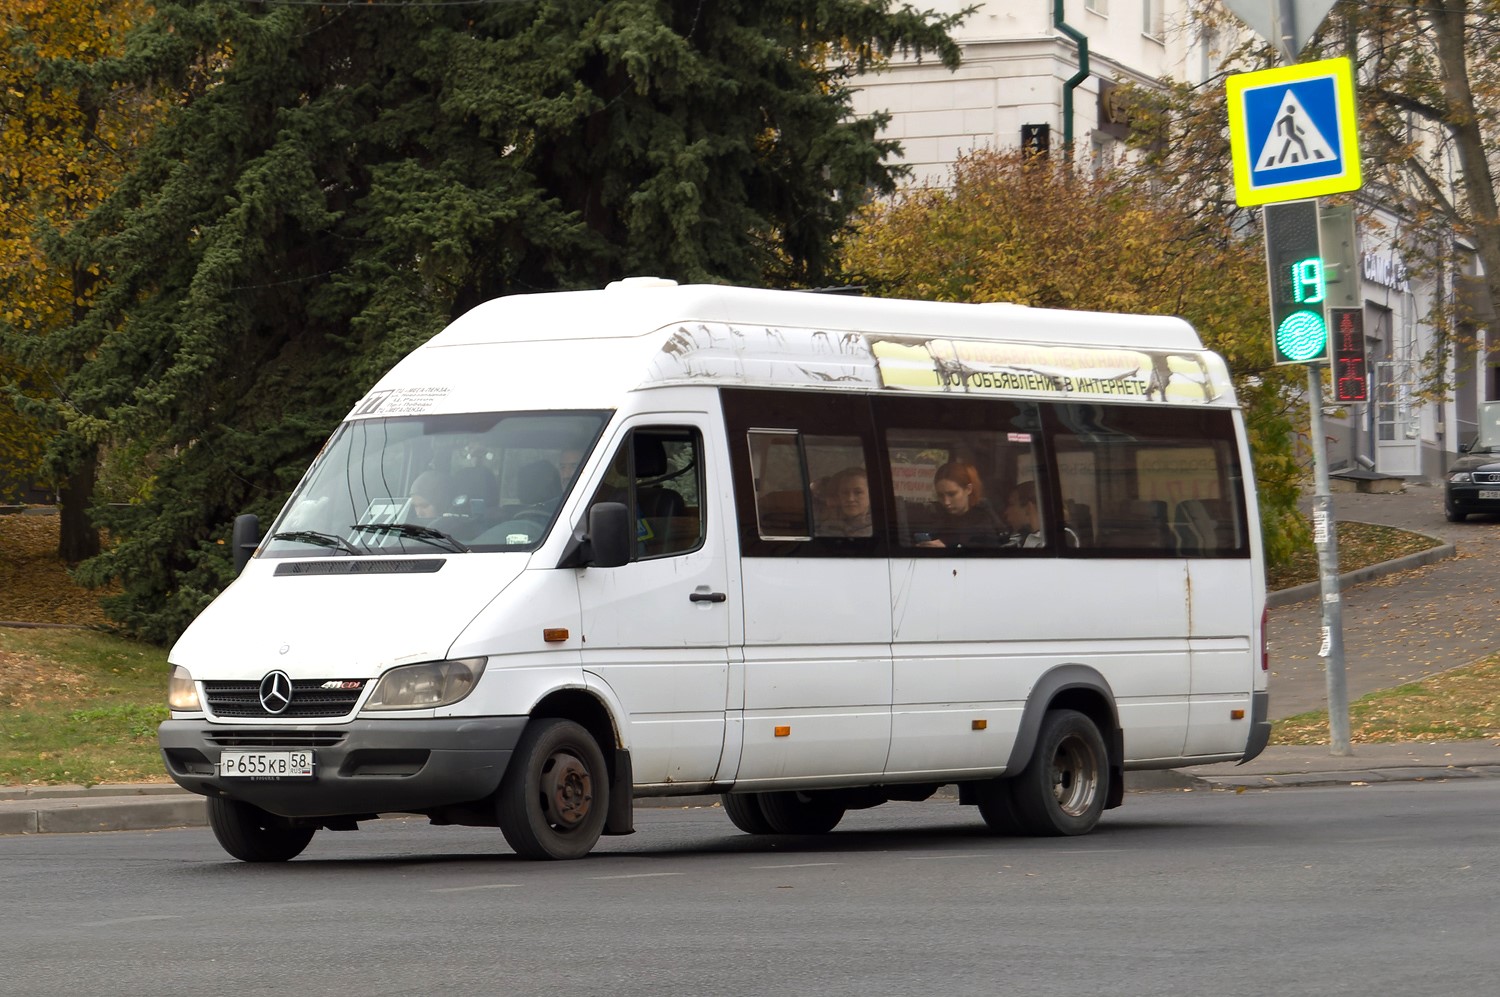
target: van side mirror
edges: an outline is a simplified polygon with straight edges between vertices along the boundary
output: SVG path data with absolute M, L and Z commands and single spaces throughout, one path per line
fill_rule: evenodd
M 599 502 L 590 508 L 588 519 L 588 539 L 591 553 L 587 563 L 595 567 L 617 567 L 629 562 L 632 550 L 633 540 L 630 517 L 627 507 L 621 502 Z
M 1461 442 L 1458 448 L 1458 452 L 1462 454 L 1467 454 L 1471 452 L 1474 445 L 1474 441 L 1470 441 L 1468 442 Z
M 257 516 L 253 514 L 243 514 L 236 517 L 233 524 L 231 539 L 233 562 L 236 576 L 244 570 L 258 545 L 260 538 L 260 533 Z

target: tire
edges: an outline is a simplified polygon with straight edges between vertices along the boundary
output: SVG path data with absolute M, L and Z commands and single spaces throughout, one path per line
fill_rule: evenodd
M 827 833 L 837 826 L 847 809 L 830 793 L 792 791 L 760 793 L 760 807 L 773 833 L 806 835 Z
M 229 855 L 244 862 L 285 862 L 297 856 L 306 848 L 317 828 L 292 826 L 284 819 L 245 802 L 209 797 L 207 801 L 208 820 L 215 837 Z
M 1014 836 L 1022 833 L 1022 824 L 1015 807 L 1012 793 L 1014 780 L 1007 778 L 994 778 L 978 784 L 975 788 L 976 802 L 980 813 L 989 829 L 997 835 Z
M 600 838 L 607 817 L 609 800 L 609 776 L 603 752 L 593 737 L 578 723 L 560 719 L 532 720 L 523 733 L 500 785 L 497 802 L 497 819 L 507 843 L 522 859 L 578 859 L 588 853 Z
M 1445 517 L 1448 522 L 1460 523 L 1465 521 L 1467 517 L 1467 513 L 1445 506 Z
M 1064 836 L 1085 834 L 1092 830 L 1100 819 L 1108 794 L 1109 769 L 1105 743 L 1095 724 L 1083 714 L 1073 710 L 1061 709 L 1045 713 L 1034 752 L 1026 767 L 1010 783 L 1010 795 L 1020 827 L 1027 834 L 1038 836 Z
M 761 794 L 753 793 L 731 794 L 721 794 L 721 802 L 724 810 L 736 828 L 748 834 L 763 835 L 775 833 L 761 806 L 760 800 Z

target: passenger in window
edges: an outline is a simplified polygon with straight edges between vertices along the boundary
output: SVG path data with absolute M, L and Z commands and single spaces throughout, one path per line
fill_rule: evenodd
M 1024 481 L 1014 486 L 1010 491 L 1005 509 L 1005 518 L 1014 533 L 1010 545 L 1025 548 L 1044 547 L 1045 539 L 1034 481 Z
M 829 479 L 825 488 L 828 499 L 826 517 L 819 522 L 817 535 L 831 537 L 869 537 L 873 535 L 872 517 L 867 473 L 863 467 L 851 466 L 836 473 Z
M 1008 534 L 995 511 L 984 498 L 983 485 L 976 467 L 965 461 L 951 461 L 939 467 L 934 477 L 934 491 L 937 498 L 935 520 L 928 529 L 914 534 L 915 545 L 921 547 L 947 547 L 951 548 L 980 547 L 992 548 L 1006 545 Z

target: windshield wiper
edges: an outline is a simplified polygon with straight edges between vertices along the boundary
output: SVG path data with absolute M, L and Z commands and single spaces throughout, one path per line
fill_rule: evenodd
M 291 531 L 272 534 L 271 539 L 305 543 L 322 547 L 338 549 L 357 556 L 361 555 L 361 551 L 341 537 L 331 534 L 314 531 Z
M 468 553 L 471 549 L 447 533 L 424 525 L 405 523 L 371 523 L 369 524 L 352 524 L 350 529 L 363 532 L 394 532 L 402 537 L 420 541 L 455 552 Z

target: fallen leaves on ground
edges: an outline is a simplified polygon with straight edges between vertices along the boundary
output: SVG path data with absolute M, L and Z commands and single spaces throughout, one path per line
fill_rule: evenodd
M 100 606 L 100 596 L 107 593 L 83 588 L 75 583 L 57 554 L 59 538 L 59 517 L 54 514 L 0 514 L 0 621 L 101 626 L 109 624 Z
M 1354 522 L 1339 522 L 1337 526 L 1337 545 L 1340 574 L 1421 552 L 1440 545 L 1441 541 L 1425 535 L 1392 527 Z M 1318 551 L 1310 542 L 1307 547 L 1295 553 L 1287 564 L 1267 569 L 1267 589 L 1278 590 L 1319 581 Z
M 1372 693 L 1349 705 L 1350 743 L 1383 743 L 1407 741 L 1463 740 L 1500 737 L 1500 655 L 1470 666 L 1449 670 L 1396 688 Z M 1330 737 L 1327 711 L 1315 711 L 1276 722 L 1271 741 L 1275 744 L 1314 745 L 1329 743 Z

